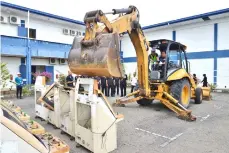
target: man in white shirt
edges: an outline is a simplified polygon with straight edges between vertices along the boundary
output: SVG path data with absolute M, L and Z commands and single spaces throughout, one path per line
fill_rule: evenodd
M 135 85 L 136 87 L 137 81 L 136 73 L 134 73 L 132 78 L 131 81 L 131 93 L 133 92 Z

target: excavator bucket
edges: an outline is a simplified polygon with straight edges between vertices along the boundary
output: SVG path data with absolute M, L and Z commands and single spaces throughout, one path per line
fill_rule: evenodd
M 210 100 L 211 98 L 211 88 L 209 87 L 201 87 L 203 92 L 203 99 Z
M 68 62 L 70 70 L 74 73 L 79 75 L 94 76 L 101 76 L 112 77 L 110 76 L 118 77 L 122 77 L 124 76 L 124 72 L 122 64 L 121 65 L 119 46 L 119 35 L 116 33 L 100 33 L 94 38 L 96 39 L 88 40 L 84 40 L 80 38 L 75 37 L 73 44 L 68 57 Z

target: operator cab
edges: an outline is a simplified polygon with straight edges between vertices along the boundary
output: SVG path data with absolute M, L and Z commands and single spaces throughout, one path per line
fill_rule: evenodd
M 158 58 L 159 56 L 159 62 L 149 63 L 149 71 L 150 69 L 149 77 L 151 82 L 165 82 L 169 76 L 175 72 L 180 69 L 184 69 L 189 73 L 190 68 L 189 67 L 189 63 L 187 62 L 186 51 L 185 53 L 186 47 L 186 46 L 180 43 L 173 41 L 164 39 L 161 39 L 157 40 L 149 41 L 150 43 L 150 47 L 155 49 L 159 51 Z

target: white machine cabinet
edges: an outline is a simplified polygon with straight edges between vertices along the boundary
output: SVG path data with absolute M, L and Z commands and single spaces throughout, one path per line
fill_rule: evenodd
M 120 118 L 113 112 L 112 108 L 105 98 L 104 96 L 98 97 L 94 92 L 95 83 L 94 79 L 83 78 L 79 78 L 76 85 L 75 92 L 75 101 L 74 105 L 75 109 L 75 141 L 89 150 L 95 153 L 107 153 L 112 151 L 117 148 L 117 123 L 124 118 Z
M 46 120 L 48 119 L 49 109 L 44 106 L 44 103 L 41 103 L 39 100 L 39 98 L 45 94 L 47 86 L 46 87 L 45 81 L 45 77 L 43 76 L 37 76 L 36 79 L 35 84 L 35 88 L 34 92 L 35 96 L 35 111 L 36 117 L 40 117 L 41 119 Z
M 70 135 L 72 140 L 75 138 L 75 126 L 74 121 L 75 123 L 74 108 L 75 91 L 73 89 L 68 91 L 69 95 L 68 94 L 69 98 L 69 105 L 70 107 L 68 112 L 65 112 L 61 111 L 61 130 Z
M 44 95 L 40 98 L 43 103 L 49 108 L 48 117 L 47 121 L 52 124 L 57 128 L 59 128 L 64 132 L 73 137 L 71 139 L 75 138 L 74 137 L 74 105 L 73 105 L 75 93 L 74 95 L 74 89 L 70 88 L 63 87 L 63 86 L 56 82 L 55 82 L 47 89 Z

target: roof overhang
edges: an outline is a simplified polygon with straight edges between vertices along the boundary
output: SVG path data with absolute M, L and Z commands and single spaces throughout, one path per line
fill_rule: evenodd
M 178 19 L 165 22 L 160 23 L 147 26 L 146 26 L 141 29 L 145 30 L 154 28 L 163 27 L 171 25 L 176 25 L 174 24 L 178 25 L 184 23 L 184 22 L 188 23 L 204 21 L 208 21 L 212 19 L 222 18 L 225 17 L 229 17 L 229 8 L 224 9 L 211 12 L 201 14 L 188 17 Z

